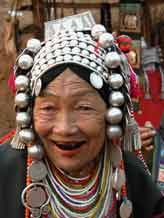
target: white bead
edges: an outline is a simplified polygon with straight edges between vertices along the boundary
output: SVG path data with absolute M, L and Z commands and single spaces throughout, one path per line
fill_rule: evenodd
M 117 124 L 121 122 L 123 115 L 122 111 L 118 108 L 117 107 L 113 107 L 109 109 L 108 109 L 106 114 L 106 118 L 109 123 L 113 124 Z
M 20 75 L 16 77 L 15 82 L 16 89 L 20 91 L 25 91 L 23 90 L 27 89 L 28 85 L 29 85 L 29 81 L 28 77 L 23 75 Z
M 106 32 L 106 28 L 102 25 L 100 24 L 98 24 L 94 26 L 93 27 L 91 31 L 91 34 L 94 39 L 97 40 L 101 34 Z
M 19 108 L 23 108 L 27 106 L 28 106 L 29 100 L 29 96 L 25 93 L 18 93 L 15 97 L 15 102 L 16 106 L 21 107 Z
M 34 132 L 30 129 L 22 129 L 19 133 L 20 140 L 25 143 L 28 143 L 33 141 L 35 137 Z
M 26 54 L 25 54 L 21 56 L 20 57 L 18 60 L 18 65 L 21 69 L 26 70 L 30 68 L 31 66 L 32 68 L 33 63 L 33 59 L 30 55 Z
M 123 78 L 120 74 L 114 74 L 110 75 L 108 80 L 110 85 L 113 89 L 118 89 L 122 86 L 124 81 Z
M 103 86 L 103 80 L 100 76 L 93 72 L 93 73 L 90 74 L 90 81 L 93 87 L 97 89 L 101 89 Z
M 34 38 L 29 40 L 28 40 L 27 44 L 27 48 L 30 52 L 31 51 L 35 53 L 38 52 L 41 48 L 41 44 L 40 40 Z
M 121 59 L 119 54 L 116 52 L 110 52 L 106 55 L 105 60 L 105 62 L 106 66 L 113 69 L 113 68 L 117 68 L 121 63 Z
M 114 38 L 112 34 L 108 33 L 104 33 L 100 35 L 99 40 L 100 46 L 102 46 L 104 48 L 109 48 L 113 43 L 114 42 Z

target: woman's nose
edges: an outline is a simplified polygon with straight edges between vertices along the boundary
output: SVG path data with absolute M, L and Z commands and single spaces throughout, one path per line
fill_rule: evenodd
M 72 114 L 74 113 L 70 113 L 65 112 L 61 113 L 60 114 L 54 122 L 53 127 L 53 133 L 57 135 L 61 135 L 66 136 L 72 135 L 76 133 L 78 129 L 76 124 L 76 120 L 74 115 Z

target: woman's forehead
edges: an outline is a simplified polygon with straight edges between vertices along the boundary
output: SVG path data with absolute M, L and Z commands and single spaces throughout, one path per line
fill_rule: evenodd
M 86 100 L 95 104 L 95 107 L 106 107 L 106 105 L 103 99 L 96 89 L 95 89 L 87 82 L 74 73 L 69 69 L 66 69 L 65 71 L 48 84 L 48 86 L 42 91 L 40 96 L 45 97 L 45 99 L 49 97 L 52 97 L 52 99 L 60 100 L 69 103 L 73 101 L 74 103 L 81 100 Z
M 84 92 L 94 95 L 98 94 L 96 90 L 87 82 L 81 78 L 71 70 L 68 67 L 66 70 L 49 83 L 45 89 L 44 88 L 43 93 L 49 92 L 53 91 L 57 93 L 62 92 L 62 93 L 70 91 L 74 94 Z

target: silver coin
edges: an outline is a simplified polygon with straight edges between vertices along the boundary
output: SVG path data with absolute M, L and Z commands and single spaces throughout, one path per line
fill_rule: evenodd
M 42 82 L 40 78 L 36 81 L 35 88 L 35 96 L 38 96 L 40 93 L 42 86 Z
M 120 207 L 120 217 L 123 218 L 129 218 L 132 212 L 132 204 L 130 200 L 125 200 L 127 201 L 123 201 Z
M 47 174 L 47 169 L 45 165 L 42 161 L 36 161 L 32 162 L 32 163 L 29 168 L 29 175 L 32 181 L 39 181 L 45 178 Z
M 90 74 L 90 81 L 94 88 L 99 89 L 101 89 L 103 86 L 103 80 L 100 76 L 93 72 L 93 73 Z
M 35 208 L 41 207 L 46 201 L 47 199 L 46 193 L 43 189 L 43 188 L 36 186 L 32 188 L 30 188 L 32 189 L 28 191 L 26 197 L 27 203 L 30 207 Z
M 116 146 L 112 145 L 114 146 L 111 146 L 110 155 L 110 159 L 115 167 L 119 166 L 120 162 L 122 159 L 122 153 L 120 147 L 115 145 Z

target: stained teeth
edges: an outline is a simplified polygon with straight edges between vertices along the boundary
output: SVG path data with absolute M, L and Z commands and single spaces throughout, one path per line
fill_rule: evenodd
M 82 141 L 81 143 L 75 144 L 60 144 L 56 143 L 56 146 L 63 150 L 72 150 L 80 147 L 83 143 Z

